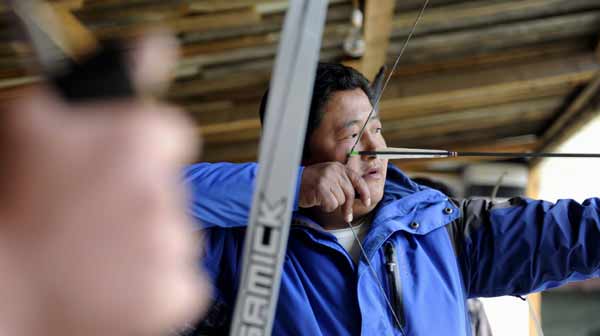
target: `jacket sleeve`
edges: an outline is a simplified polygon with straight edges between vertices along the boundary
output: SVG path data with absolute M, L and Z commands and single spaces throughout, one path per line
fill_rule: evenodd
M 187 167 L 184 171 L 184 177 L 190 191 L 191 200 L 190 211 L 192 216 L 201 223 L 203 228 L 218 227 L 235 227 L 246 226 L 250 212 L 255 181 L 258 174 L 258 164 L 252 163 L 235 164 L 231 163 L 199 163 Z M 296 195 L 293 209 L 297 211 L 298 198 L 303 167 L 299 167 L 298 179 L 296 183 Z
M 464 284 L 470 297 L 510 295 L 521 295 L 562 285 L 568 282 L 587 279 L 600 276 L 600 199 L 596 198 L 586 200 L 581 204 L 571 200 L 561 200 L 554 204 L 549 202 L 516 197 L 508 202 L 495 204 L 484 200 L 465 200 L 460 202 L 462 217 L 453 224 L 450 230 L 463 276 Z

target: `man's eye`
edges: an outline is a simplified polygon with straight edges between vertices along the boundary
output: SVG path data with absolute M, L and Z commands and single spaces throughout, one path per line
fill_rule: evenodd
M 354 133 L 349 137 L 352 138 L 357 138 L 359 134 L 360 133 Z
M 382 133 L 382 127 L 377 128 L 375 129 L 375 133 Z

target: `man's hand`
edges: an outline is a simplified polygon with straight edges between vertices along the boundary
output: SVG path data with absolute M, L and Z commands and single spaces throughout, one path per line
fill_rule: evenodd
M 361 176 L 341 163 L 337 162 L 326 162 L 305 167 L 302 177 L 299 204 L 301 208 L 319 207 L 326 212 L 332 212 L 340 208 L 344 217 L 347 222 L 351 222 L 353 218 L 352 209 L 357 193 L 364 205 L 368 207 L 371 202 L 369 189 L 367 184 Z

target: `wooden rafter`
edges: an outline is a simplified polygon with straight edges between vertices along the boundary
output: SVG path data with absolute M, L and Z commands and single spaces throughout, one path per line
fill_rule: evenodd
M 74 16 L 70 7 L 59 4 L 53 5 L 53 8 L 58 20 L 61 24 L 62 29 L 61 30 L 69 47 L 68 53 L 71 55 L 81 55 L 97 48 L 98 42 L 94 35 L 78 18 Z
M 368 78 L 373 78 L 381 66 L 385 64 L 392 28 L 392 23 L 394 15 L 395 0 L 367 0 L 365 5 L 364 22 L 364 36 L 366 48 L 365 53 L 358 64 L 359 70 Z
M 600 95 L 600 72 L 598 70 L 583 90 L 566 108 L 552 124 L 543 134 L 540 140 L 541 150 L 550 151 L 554 149 L 579 130 L 595 113 L 585 113 L 592 101 Z

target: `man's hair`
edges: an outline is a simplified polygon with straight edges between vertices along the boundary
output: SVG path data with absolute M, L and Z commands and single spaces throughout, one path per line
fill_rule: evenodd
M 360 88 L 367 96 L 373 105 L 374 95 L 369 85 L 369 81 L 360 73 L 354 69 L 341 64 L 327 63 L 320 62 L 317 68 L 305 137 L 302 160 L 308 159 L 311 155 L 309 146 L 312 133 L 318 128 L 323 117 L 324 112 L 324 108 L 330 98 L 335 92 L 355 89 Z M 261 124 L 264 123 L 264 119 L 269 91 L 268 88 L 261 100 L 260 109 L 260 116 Z

